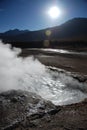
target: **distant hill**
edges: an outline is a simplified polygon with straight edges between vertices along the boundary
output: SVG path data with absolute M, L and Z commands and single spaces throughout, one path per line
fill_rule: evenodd
M 15 29 L 13 30 L 9 30 L 3 33 L 0 33 L 0 36 L 3 37 L 13 37 L 14 35 L 14 37 L 24 33 L 29 32 L 29 30 L 23 30 Z
M 26 42 L 39 41 L 50 40 L 69 41 L 82 41 L 80 40 L 85 41 L 87 41 L 87 18 L 76 18 L 72 19 L 59 26 L 54 27 L 41 30 L 36 31 L 32 31 L 24 30 L 22 31 L 17 29 L 13 30 L 10 30 L 4 33 L 1 33 L 0 35 L 0 39 L 3 39 L 4 42 L 10 42 L 8 43 L 15 42 Z
M 84 40 L 85 37 L 87 40 L 87 18 L 76 18 L 71 20 L 70 20 L 58 27 L 55 27 L 51 30 L 53 30 L 53 33 L 55 30 L 55 34 L 54 32 L 53 35 L 54 38 L 63 39 L 72 39 L 70 40 L 75 39 L 82 40 L 80 39 Z
M 24 30 L 14 29 L 15 30 L 10 30 L 2 34 L 5 36 L 14 36 L 28 32 L 30 32 L 28 30 Z

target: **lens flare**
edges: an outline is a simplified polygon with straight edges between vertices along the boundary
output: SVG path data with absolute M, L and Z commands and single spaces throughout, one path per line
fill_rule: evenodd
M 45 34 L 47 35 L 45 36 L 50 36 L 52 32 L 50 31 L 52 30 L 46 30 Z

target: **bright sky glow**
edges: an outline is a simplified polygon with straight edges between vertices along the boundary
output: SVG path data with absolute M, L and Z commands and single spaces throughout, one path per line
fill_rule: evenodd
M 61 12 L 59 8 L 55 6 L 53 7 L 51 7 L 48 12 L 49 16 L 53 19 L 55 19 L 59 17 L 60 16 L 60 12 Z
M 0 0 L 0 32 L 4 32 L 10 30 L 8 29 L 13 29 L 17 28 L 18 29 L 23 30 L 27 29 L 32 31 L 39 30 L 46 28 L 57 26 L 58 26 L 71 19 L 75 18 L 79 18 L 79 17 L 83 18 L 87 18 L 87 0 Z

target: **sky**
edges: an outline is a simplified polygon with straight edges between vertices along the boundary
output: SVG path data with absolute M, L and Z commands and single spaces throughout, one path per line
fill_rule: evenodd
M 87 18 L 87 0 L 0 0 L 0 32 L 2 32 L 6 31 L 10 29 L 18 29 L 23 30 L 27 29 L 31 31 L 44 29 L 45 28 L 54 27 L 52 26 L 57 26 L 65 22 L 70 19 L 78 17 L 83 17 Z M 55 19 L 52 19 L 48 14 L 49 9 L 54 6 L 57 6 L 61 12 L 59 17 Z

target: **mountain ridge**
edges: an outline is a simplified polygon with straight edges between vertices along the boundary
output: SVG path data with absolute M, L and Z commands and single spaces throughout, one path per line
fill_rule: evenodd
M 58 26 L 53 27 L 45 29 L 33 31 L 26 30 L 22 30 L 22 31 L 17 29 L 6 31 L 8 32 L 2 33 L 0 35 L 0 37 L 3 41 L 8 42 L 28 42 L 33 41 L 54 40 L 86 40 L 87 42 L 87 18 L 75 18 L 73 19 L 72 19 Z M 48 36 L 47 32 L 47 30 L 49 34 L 50 33 Z

